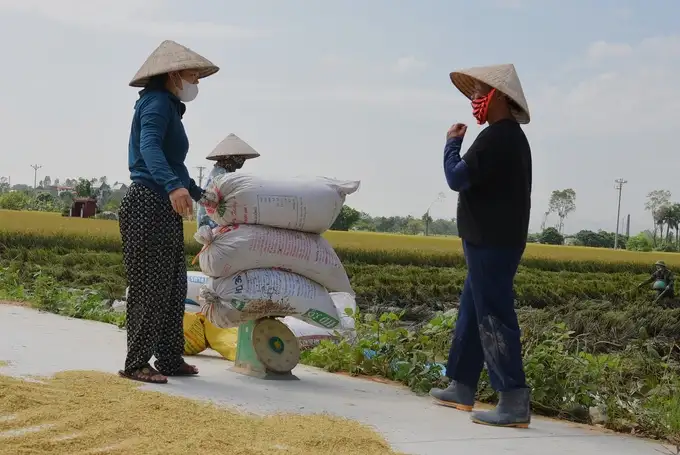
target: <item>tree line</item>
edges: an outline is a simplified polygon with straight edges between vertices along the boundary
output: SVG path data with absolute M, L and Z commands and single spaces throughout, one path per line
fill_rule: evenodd
M 75 197 L 96 199 L 98 212 L 116 212 L 128 187 L 117 182 L 112 185 L 108 183 L 107 177 L 68 179 L 61 181 L 57 178 L 53 180 L 47 175 L 35 188 L 21 184 L 10 186 L 8 179 L 0 176 L 0 209 L 13 210 L 29 210 L 68 213 Z
M 651 228 L 629 238 L 623 232 L 623 226 L 619 231 L 619 248 L 640 251 L 680 251 L 680 203 L 672 202 L 672 193 L 667 189 L 654 190 L 647 194 L 645 209 L 650 213 L 652 220 Z M 531 236 L 530 241 L 536 241 L 541 243 L 558 244 L 568 243 L 578 245 L 608 248 L 614 248 L 616 234 L 601 230 L 597 232 L 583 230 L 569 236 L 564 234 L 564 223 L 569 214 L 576 210 L 576 192 L 570 188 L 560 190 L 554 190 L 551 194 L 547 210 L 544 215 L 540 233 Z M 558 220 L 554 227 L 545 226 L 551 214 L 557 215 Z
M 398 216 L 382 217 L 384 216 L 373 217 L 367 213 L 359 211 L 349 206 L 345 205 L 342 209 L 340 214 L 331 228 L 331 230 L 347 231 L 351 230 L 356 231 L 389 233 L 413 235 L 454 236 L 458 233 L 456 219 L 434 219 L 427 213 L 419 218 L 411 216 Z
M 10 186 L 7 178 L 0 178 L 0 209 L 13 210 L 30 210 L 68 213 L 75 197 L 88 197 L 96 199 L 98 212 L 117 212 L 122 198 L 127 190 L 127 186 L 115 183 L 110 185 L 107 177 L 93 178 L 69 178 L 62 180 L 45 176 L 35 188 L 22 184 Z M 416 235 L 457 235 L 456 219 L 434 219 L 427 213 L 419 218 L 408 216 L 374 217 L 345 205 L 333 226 L 334 230 L 351 230 Z
M 127 186 L 116 182 L 111 186 L 106 176 L 95 178 L 67 178 L 62 180 L 45 176 L 35 188 L 21 184 L 11 186 L 7 178 L 0 176 L 0 209 L 50 211 L 67 213 L 75 197 L 87 197 L 96 199 L 98 212 L 117 212 L 122 198 L 127 190 Z M 638 251 L 680 251 L 680 203 L 673 202 L 671 192 L 664 189 L 648 192 L 645 208 L 650 214 L 652 223 L 649 229 L 629 238 L 619 231 L 619 247 Z M 345 205 L 331 229 L 346 231 L 350 230 L 415 235 L 454 236 L 458 233 L 455 219 L 433 219 L 429 214 L 429 209 L 422 217 L 406 216 L 375 217 Z M 547 210 L 544 214 L 540 232 L 529 236 L 529 242 L 552 244 L 567 244 L 606 248 L 614 248 L 615 233 L 602 230 L 598 231 L 582 230 L 572 235 L 564 234 L 565 221 L 576 209 L 576 192 L 571 188 L 552 191 Z M 551 215 L 557 215 L 555 226 L 546 226 Z

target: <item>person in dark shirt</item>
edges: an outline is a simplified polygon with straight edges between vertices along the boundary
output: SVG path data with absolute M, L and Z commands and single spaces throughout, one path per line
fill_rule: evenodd
M 474 422 L 488 425 L 526 428 L 530 422 L 530 391 L 527 386 L 523 368 L 519 326 L 514 307 L 513 281 L 526 245 L 531 205 L 532 167 L 530 145 L 520 125 L 529 123 L 530 114 L 520 81 L 513 65 L 499 65 L 451 72 L 451 81 L 472 103 L 473 114 L 479 125 L 487 124 L 461 159 L 460 152 L 467 126 L 461 123 L 454 124 L 448 131 L 444 155 L 444 171 L 449 188 L 459 193 L 457 220 L 468 271 L 461 298 L 459 312 L 447 366 L 447 375 L 451 381 L 447 389 L 433 389 L 430 393 L 438 403 L 466 411 L 472 411 L 478 383 L 485 362 L 492 385 L 499 394 L 499 403 L 493 411 L 475 412 L 471 416 Z
M 649 278 L 640 284 L 637 288 L 641 288 L 647 285 L 654 283 L 653 289 L 657 291 L 657 300 L 664 298 L 674 298 L 675 295 L 674 290 L 674 275 L 666 265 L 664 261 L 657 261 L 655 264 L 655 269 Z

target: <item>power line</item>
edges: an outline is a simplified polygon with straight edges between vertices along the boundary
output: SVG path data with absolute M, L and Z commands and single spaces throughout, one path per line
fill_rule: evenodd
M 42 165 L 35 164 L 30 166 L 30 167 L 34 169 L 34 189 L 38 188 L 37 187 L 37 171 L 43 167 Z
M 618 192 L 617 220 L 614 249 L 618 249 L 618 242 L 620 222 L 621 200 L 623 187 L 627 182 L 624 178 L 620 178 L 615 180 L 616 185 L 615 188 Z

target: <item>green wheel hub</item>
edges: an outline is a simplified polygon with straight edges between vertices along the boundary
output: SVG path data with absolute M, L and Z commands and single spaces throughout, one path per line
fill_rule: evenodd
M 285 324 L 274 318 L 265 318 L 254 321 L 247 322 L 239 326 L 237 348 L 234 371 L 244 374 L 265 379 L 297 379 L 292 375 L 292 371 L 299 362 L 300 358 L 300 350 L 298 342 L 294 334 Z

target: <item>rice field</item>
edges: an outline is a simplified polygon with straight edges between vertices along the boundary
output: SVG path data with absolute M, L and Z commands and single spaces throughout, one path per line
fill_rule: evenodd
M 46 235 L 73 235 L 115 238 L 119 237 L 118 224 L 114 221 L 63 217 L 56 213 L 0 210 L 0 231 L 35 233 Z M 345 250 L 368 251 L 416 251 L 422 254 L 430 253 L 434 255 L 451 254 L 462 254 L 461 239 L 454 237 L 431 237 L 365 232 L 346 232 L 330 231 L 324 234 L 334 247 Z M 584 247 L 529 244 L 524 257 L 560 261 L 579 261 L 613 263 L 651 263 L 662 259 L 671 265 L 680 266 L 680 254 L 657 252 L 644 253 Z M 185 239 L 188 244 L 197 243 L 192 239 L 196 229 L 195 222 L 188 220 L 185 224 Z

